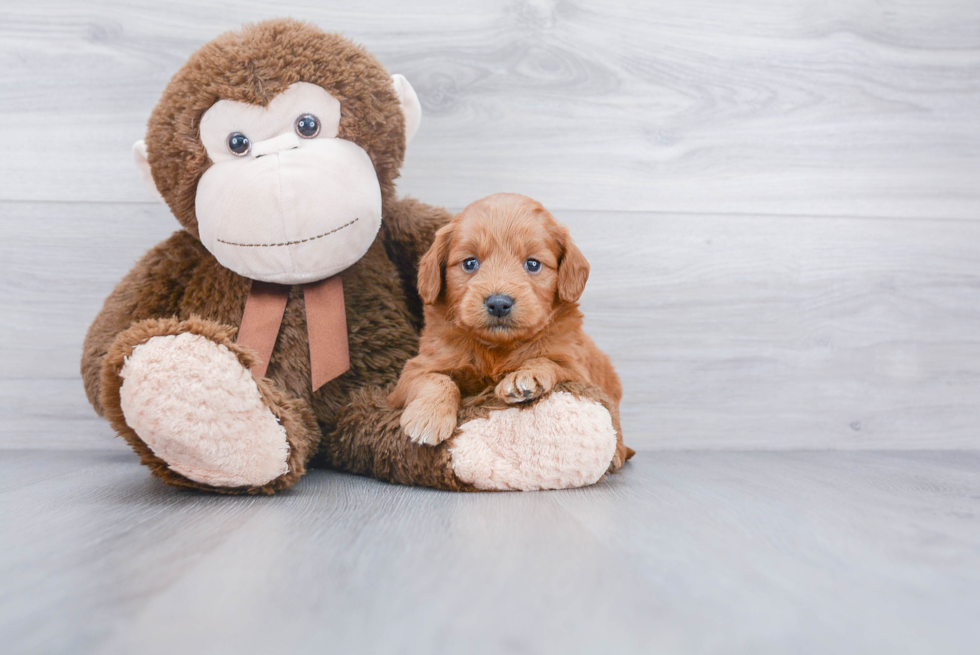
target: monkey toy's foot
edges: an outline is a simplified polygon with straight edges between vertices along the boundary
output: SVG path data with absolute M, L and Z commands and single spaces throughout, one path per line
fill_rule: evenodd
M 185 333 L 180 335 L 158 336 L 135 348 L 120 372 L 123 383 L 120 391 L 121 405 L 127 423 L 158 457 L 165 461 L 171 469 L 194 481 L 219 487 L 261 486 L 286 473 L 289 448 L 285 430 L 263 400 L 250 373 L 228 349 L 196 334 Z
M 513 407 L 484 412 L 485 416 L 461 423 L 449 447 L 453 470 L 457 478 L 481 490 L 528 490 L 561 489 L 591 485 L 601 479 L 606 472 L 618 469 L 633 452 L 621 445 L 618 435 L 618 419 L 603 402 L 605 398 L 597 389 L 579 384 L 566 384 L 528 407 Z
M 139 324 L 120 336 L 107 363 L 110 368 L 102 389 L 109 390 L 117 380 L 117 403 L 108 397 L 107 414 L 155 472 L 168 483 L 225 492 L 268 493 L 289 485 L 305 471 L 307 444 L 316 428 L 315 421 L 298 401 L 286 400 L 267 380 L 256 381 L 248 369 L 249 355 L 230 342 L 228 329 L 201 321 L 156 321 L 149 325 Z M 116 416 L 111 410 L 117 404 Z

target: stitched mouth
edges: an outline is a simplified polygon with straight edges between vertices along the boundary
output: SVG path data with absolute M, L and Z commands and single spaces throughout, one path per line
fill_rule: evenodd
M 352 225 L 360 219 L 356 218 L 351 221 L 322 234 L 304 239 L 277 243 L 239 243 L 227 241 L 219 238 L 217 241 L 224 244 L 241 247 L 269 247 L 286 246 L 304 243 L 312 241 L 326 237 L 338 232 Z

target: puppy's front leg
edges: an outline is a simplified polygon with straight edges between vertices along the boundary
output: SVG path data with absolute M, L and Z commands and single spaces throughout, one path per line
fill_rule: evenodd
M 400 425 L 411 440 L 417 443 L 435 446 L 449 438 L 455 431 L 460 400 L 459 389 L 449 376 L 437 373 L 409 373 L 400 380 L 395 390 L 389 398 L 389 402 L 396 406 L 405 407 L 400 420 Z
M 571 379 L 567 370 L 552 360 L 545 358 L 534 358 L 527 361 L 518 369 L 504 377 L 497 385 L 495 389 L 495 395 L 506 403 L 513 404 L 532 401 L 548 392 L 560 382 Z

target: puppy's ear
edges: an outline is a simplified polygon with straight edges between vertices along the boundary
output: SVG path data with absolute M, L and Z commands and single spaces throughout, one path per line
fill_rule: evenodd
M 590 266 L 584 255 L 571 240 L 568 230 L 562 226 L 558 226 L 557 239 L 561 252 L 559 260 L 557 288 L 559 299 L 564 302 L 576 302 L 583 292 L 589 276 Z
M 449 252 L 454 225 L 451 223 L 444 226 L 437 231 L 432 245 L 421 259 L 419 265 L 417 286 L 419 295 L 424 304 L 432 304 L 436 302 L 442 289 L 444 271 Z

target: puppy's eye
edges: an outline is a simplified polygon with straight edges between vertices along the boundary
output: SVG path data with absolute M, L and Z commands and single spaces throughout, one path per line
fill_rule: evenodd
M 295 129 L 298 135 L 306 139 L 311 139 L 316 137 L 320 131 L 320 121 L 313 114 L 304 114 L 297 119 L 295 125 Z
M 524 264 L 524 268 L 530 273 L 536 273 L 540 272 L 541 268 L 541 263 L 537 260 L 532 258 L 528 258 Z
M 227 141 L 229 149 L 235 156 L 241 157 L 246 155 L 250 152 L 251 144 L 247 136 L 239 132 L 235 132 L 230 134 Z
M 466 272 L 471 273 L 476 271 L 479 267 L 479 261 L 475 258 L 466 258 L 462 263 L 462 269 Z

